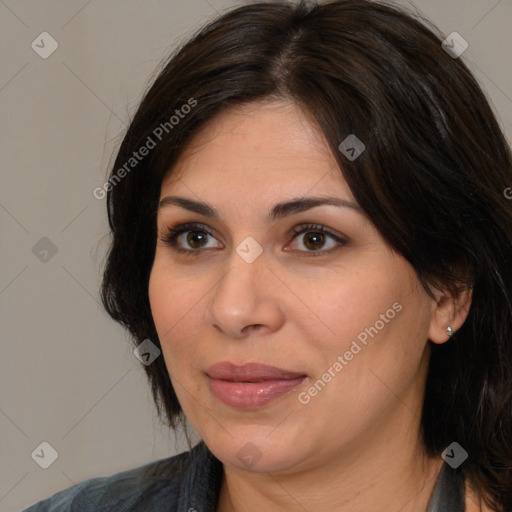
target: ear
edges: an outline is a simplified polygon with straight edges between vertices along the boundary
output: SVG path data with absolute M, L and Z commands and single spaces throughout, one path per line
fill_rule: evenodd
M 436 298 L 433 302 L 431 320 L 428 335 L 429 339 L 434 343 L 439 344 L 445 343 L 450 339 L 450 335 L 447 330 L 449 326 L 454 333 L 461 327 L 466 319 L 470 308 L 472 297 L 472 288 L 464 288 L 455 296 L 451 293 L 447 291 L 439 290 L 434 291 Z

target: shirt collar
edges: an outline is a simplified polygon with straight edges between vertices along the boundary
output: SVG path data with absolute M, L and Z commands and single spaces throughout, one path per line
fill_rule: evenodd
M 178 507 L 176 512 L 215 512 L 221 486 L 223 471 L 223 464 L 212 454 L 203 441 L 190 450 L 190 457 L 188 466 L 181 482 L 179 494 Z

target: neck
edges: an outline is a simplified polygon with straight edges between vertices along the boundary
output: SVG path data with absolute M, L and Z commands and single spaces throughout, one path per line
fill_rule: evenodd
M 340 512 L 366 512 L 370 510 L 378 510 L 382 512 L 413 512 L 426 511 L 442 462 L 436 458 L 423 463 L 414 470 L 398 471 L 391 460 L 381 466 L 379 471 L 350 473 L 339 471 L 335 474 L 310 474 L 278 475 L 270 473 L 248 475 L 235 468 L 225 468 L 222 483 L 217 512 L 258 512 L 262 510 L 290 512 L 300 510 L 336 510 Z

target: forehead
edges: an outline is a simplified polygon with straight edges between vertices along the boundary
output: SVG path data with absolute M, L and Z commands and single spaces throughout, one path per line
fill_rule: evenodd
M 311 191 L 332 193 L 333 189 L 347 199 L 352 198 L 338 165 L 323 134 L 310 118 L 295 103 L 280 101 L 249 104 L 225 110 L 207 123 L 192 139 L 174 167 L 162 182 L 162 195 L 179 191 L 193 193 L 222 199 L 222 191 L 244 197 L 276 196 L 281 190 L 296 196 L 304 195 Z

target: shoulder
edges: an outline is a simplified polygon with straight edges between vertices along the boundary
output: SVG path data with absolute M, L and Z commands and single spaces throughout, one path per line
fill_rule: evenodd
M 23 512 L 110 512 L 114 510 L 138 511 L 159 510 L 163 503 L 170 507 L 178 502 L 179 496 L 183 493 L 184 483 L 188 476 L 202 466 L 212 457 L 202 442 L 191 450 L 177 455 L 141 466 L 106 477 L 93 478 L 74 485 L 28 508 Z

